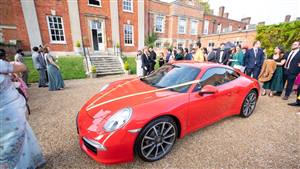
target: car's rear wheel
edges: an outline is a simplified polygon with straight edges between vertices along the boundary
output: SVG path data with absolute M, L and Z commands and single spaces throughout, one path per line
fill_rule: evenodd
M 178 131 L 177 126 L 175 122 L 171 117 L 166 116 L 155 119 L 144 127 L 140 133 L 136 141 L 135 149 L 137 153 L 142 160 L 150 162 L 159 160 L 161 159 L 170 152 L 176 140 Z
M 256 106 L 257 98 L 258 95 L 256 91 L 255 90 L 251 90 L 245 98 L 241 109 L 240 115 L 243 117 L 249 117 L 253 112 Z

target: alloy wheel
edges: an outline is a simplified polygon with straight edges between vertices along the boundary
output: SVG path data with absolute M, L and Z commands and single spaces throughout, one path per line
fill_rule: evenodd
M 244 101 L 242 109 L 242 115 L 245 117 L 247 117 L 251 115 L 255 108 L 257 99 L 257 95 L 255 91 L 251 91 L 247 96 Z
M 171 149 L 175 142 L 176 138 L 176 134 L 177 132 L 175 127 L 173 123 L 167 122 L 159 122 L 154 125 L 147 131 L 142 140 L 140 148 L 141 148 L 141 152 L 144 158 L 149 161 L 154 161 L 158 160 L 167 154 Z

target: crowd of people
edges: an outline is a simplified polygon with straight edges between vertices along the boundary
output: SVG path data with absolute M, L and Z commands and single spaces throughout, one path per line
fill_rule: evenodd
M 166 53 L 160 51 L 158 58 L 156 53 L 153 49 L 153 47 L 144 47 L 143 50 L 139 50 L 136 57 L 137 67 L 137 76 L 145 76 L 149 74 L 153 71 L 156 64 L 158 62 L 160 67 L 167 63 L 180 60 L 192 60 L 200 62 L 208 61 L 231 66 L 258 80 L 258 81 L 262 83 L 262 91 L 261 95 L 263 96 L 267 95 L 271 97 L 276 96 L 281 96 L 285 88 L 285 91 L 282 99 L 287 101 L 291 94 L 294 86 L 299 86 L 297 89 L 297 99 L 295 103 L 289 103 L 290 106 L 300 106 L 300 54 L 299 50 L 300 46 L 300 41 L 295 41 L 292 45 L 290 51 L 286 52 L 284 51 L 282 46 L 278 45 L 271 56 L 267 57 L 265 50 L 261 49 L 261 41 L 255 41 L 252 48 L 243 47 L 239 44 L 234 46 L 226 47 L 225 43 L 221 43 L 218 48 L 207 47 L 201 47 L 201 43 L 197 42 L 194 48 L 191 49 L 179 47 L 175 47 L 167 49 Z

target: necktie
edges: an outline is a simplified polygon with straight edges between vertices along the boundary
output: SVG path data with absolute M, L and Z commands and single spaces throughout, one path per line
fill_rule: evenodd
M 288 58 L 286 63 L 284 67 L 287 69 L 289 68 L 291 60 L 292 60 L 292 57 L 294 53 L 294 51 L 292 51 Z

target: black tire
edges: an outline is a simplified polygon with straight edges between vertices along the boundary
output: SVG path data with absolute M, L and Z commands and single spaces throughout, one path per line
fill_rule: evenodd
M 178 129 L 176 124 L 175 122 L 171 117 L 167 116 L 163 116 L 156 119 L 147 124 L 141 131 L 138 136 L 135 143 L 135 151 L 141 159 L 145 161 L 150 162 L 156 161 L 161 159 L 170 152 L 174 144 L 175 144 L 178 133 Z
M 253 112 L 255 109 L 257 101 L 258 95 L 258 94 L 255 90 L 251 90 L 247 95 L 244 100 L 241 108 L 240 115 L 242 117 L 246 118 L 250 116 Z

